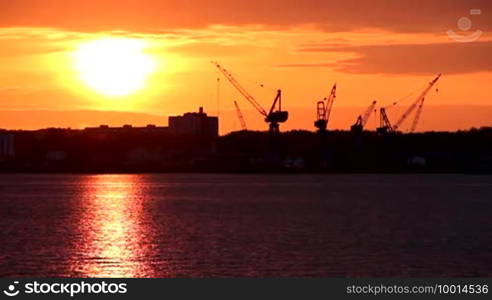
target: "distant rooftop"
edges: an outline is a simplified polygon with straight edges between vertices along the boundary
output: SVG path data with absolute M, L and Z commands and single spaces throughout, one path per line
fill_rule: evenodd
M 195 135 L 218 136 L 218 117 L 208 116 L 204 111 L 203 107 L 199 107 L 198 112 L 187 112 L 180 116 L 170 116 L 168 119 L 169 126 L 168 127 L 149 124 L 143 127 L 134 127 L 133 125 L 127 124 L 120 127 L 112 127 L 106 124 L 99 125 L 98 127 L 87 127 L 83 130 L 102 133 L 111 133 L 129 131 L 158 132 L 167 132 L 178 135 Z

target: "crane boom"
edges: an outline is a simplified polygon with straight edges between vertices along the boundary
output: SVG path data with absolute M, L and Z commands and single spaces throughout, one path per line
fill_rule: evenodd
M 328 122 L 331 112 L 334 101 L 336 97 L 336 83 L 335 83 L 332 88 L 329 96 L 326 100 L 325 113 L 324 119 Z
M 247 130 L 247 127 L 244 118 L 237 102 L 235 101 L 234 100 L 234 104 L 236 108 L 236 111 L 238 118 L 239 119 L 242 130 Z
M 381 134 L 385 134 L 389 132 L 394 132 L 394 128 L 392 126 L 386 113 L 386 109 L 383 107 L 381 108 L 380 109 L 380 128 L 379 126 L 376 130 L 377 133 Z
M 314 124 L 319 130 L 319 132 L 325 132 L 327 127 L 333 104 L 336 97 L 336 83 L 335 83 L 332 88 L 328 97 L 323 99 L 323 100 L 317 102 L 317 107 L 316 114 L 317 118 Z
M 387 116 L 385 108 L 381 108 L 380 111 L 380 122 L 381 127 L 388 127 L 386 128 L 390 131 L 393 131 L 394 129 L 389 120 L 388 116 Z
M 375 107 L 377 103 L 377 102 L 375 99 L 372 103 L 366 110 L 362 116 L 362 120 L 361 118 L 362 124 L 360 124 L 364 127 L 369 119 L 371 114 Z
M 265 122 L 269 124 L 269 130 L 270 134 L 274 135 L 278 135 L 280 133 L 279 128 L 279 124 L 287 121 L 289 116 L 288 111 L 282 111 L 281 107 L 282 105 L 282 94 L 281 90 L 277 90 L 277 93 L 270 110 L 268 113 L 255 99 L 255 98 L 246 91 L 233 76 L 232 74 L 216 62 L 212 62 L 222 73 L 228 80 L 246 99 L 261 115 L 265 117 Z
M 374 100 L 369 107 L 365 110 L 363 114 L 358 116 L 356 122 L 351 127 L 351 132 L 358 133 L 362 133 L 366 124 L 370 117 L 370 116 L 376 105 L 377 101 Z
M 282 101 L 282 94 L 281 90 L 277 90 L 277 92 L 276 96 L 268 113 L 268 115 L 271 115 L 274 111 L 275 108 L 278 102 L 278 111 L 281 111 Z
M 420 119 L 420 118 L 422 111 L 423 106 L 425 99 L 426 98 L 422 98 L 416 112 L 416 115 L 411 127 L 410 132 L 414 132 Z
M 249 94 L 240 84 L 233 76 L 232 74 L 216 62 L 212 62 L 222 73 L 231 84 L 245 97 L 248 102 L 250 102 L 257 111 L 264 116 L 267 117 L 268 115 L 267 111 L 256 101 L 254 97 Z
M 418 107 L 421 102 L 423 106 L 423 100 L 427 94 L 432 88 L 442 75 L 440 73 L 435 79 L 431 81 L 424 91 L 419 95 L 417 99 L 403 114 L 393 127 L 394 130 L 397 130 L 401 125 L 414 110 Z

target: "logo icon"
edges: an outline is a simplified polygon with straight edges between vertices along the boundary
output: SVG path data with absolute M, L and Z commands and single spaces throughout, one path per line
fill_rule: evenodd
M 10 297 L 16 296 L 21 292 L 18 290 L 16 290 L 16 285 L 20 282 L 16 281 L 15 280 L 14 284 L 10 284 L 7 289 L 3 291 L 5 295 L 9 296 Z
M 450 29 L 447 32 L 448 36 L 452 39 L 458 42 L 464 43 L 471 42 L 475 41 L 479 39 L 483 33 L 481 30 L 477 30 L 474 32 L 468 35 L 461 35 Z M 466 17 L 462 17 L 458 19 L 457 24 L 458 28 L 462 31 L 465 32 L 471 29 L 472 25 L 472 22 L 470 18 Z M 482 13 L 481 9 L 471 9 L 470 11 L 470 15 L 481 15 Z

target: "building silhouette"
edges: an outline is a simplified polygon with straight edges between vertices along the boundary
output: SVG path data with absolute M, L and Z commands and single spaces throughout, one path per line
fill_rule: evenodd
M 121 127 L 111 127 L 107 125 L 101 125 L 97 127 L 86 127 L 84 131 L 101 134 L 126 133 L 143 133 L 166 134 L 170 134 L 178 136 L 194 136 L 217 137 L 219 133 L 219 122 L 218 117 L 209 116 L 204 112 L 203 107 L 200 107 L 198 112 L 190 112 L 186 113 L 181 116 L 170 116 L 168 119 L 169 126 L 167 127 L 150 124 L 144 127 L 135 127 L 131 125 L 124 125 Z
M 186 113 L 181 116 L 173 116 L 169 117 L 169 129 L 170 133 L 177 135 L 185 135 L 206 136 L 213 137 L 218 136 L 218 130 L 219 132 L 218 123 L 218 117 L 210 117 L 203 111 L 203 107 L 200 107 L 198 112 Z

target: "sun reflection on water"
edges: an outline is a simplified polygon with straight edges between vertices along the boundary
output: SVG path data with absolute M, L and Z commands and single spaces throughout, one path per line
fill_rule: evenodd
M 139 175 L 98 175 L 87 177 L 83 200 L 80 224 L 81 245 L 78 247 L 84 263 L 75 267 L 82 275 L 92 277 L 141 277 L 149 274 L 148 266 L 143 263 L 149 243 L 145 233 L 143 202 L 143 185 Z

